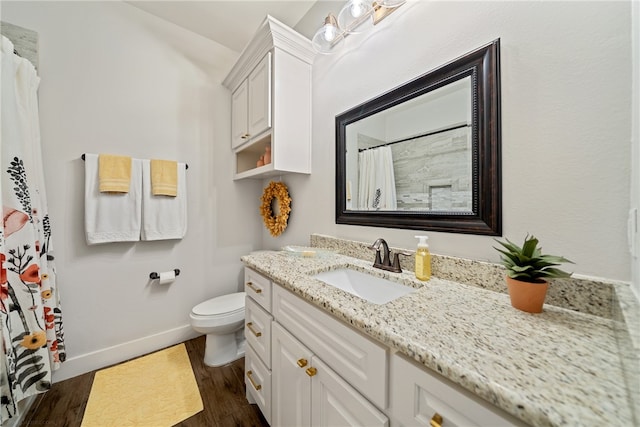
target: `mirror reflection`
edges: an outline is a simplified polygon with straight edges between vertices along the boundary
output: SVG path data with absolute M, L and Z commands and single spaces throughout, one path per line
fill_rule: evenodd
M 500 91 L 499 58 L 499 39 L 494 41 L 336 116 L 336 224 L 343 224 L 491 235 L 501 235 Z
M 471 77 L 467 76 L 447 85 L 398 105 L 369 116 L 346 126 L 346 140 L 347 160 L 346 164 L 347 186 L 352 189 L 346 193 L 346 210 L 391 211 L 449 211 L 472 212 L 472 188 Z

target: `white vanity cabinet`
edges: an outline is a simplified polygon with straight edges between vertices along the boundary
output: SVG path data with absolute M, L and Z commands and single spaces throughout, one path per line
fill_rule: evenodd
M 245 289 L 247 293 L 245 334 L 248 342 L 245 361 L 247 397 L 251 403 L 257 403 L 268 422 L 274 427 L 289 426 L 310 426 L 473 427 L 524 427 L 526 424 L 428 368 L 376 341 L 262 275 L 247 267 L 245 271 Z
M 274 323 L 273 330 L 272 360 L 277 379 L 272 385 L 272 426 L 294 426 L 305 427 L 311 425 L 311 380 L 317 369 L 311 364 L 313 353 L 303 345 L 277 323 Z
M 331 427 L 336 426 L 381 426 L 388 426 L 388 418 L 338 375 L 326 364 L 278 323 L 274 321 L 273 332 L 273 366 L 272 389 L 272 426 L 294 426 L 298 427 L 311 426 Z
M 369 338 L 337 319 L 278 285 L 273 285 L 273 309 L 274 323 L 278 323 L 294 336 L 348 383 L 379 408 L 383 409 L 387 407 L 387 380 L 388 348 Z
M 246 396 L 249 402 L 257 404 L 260 408 L 266 420 L 270 423 L 271 417 L 271 353 L 272 333 L 271 298 L 272 283 L 268 278 L 250 269 L 245 268 L 244 288 L 247 295 L 245 302 L 245 335 L 246 339 L 245 358 L 245 374 Z
M 308 39 L 268 15 L 222 84 L 232 91 L 231 102 L 231 144 L 235 161 L 235 179 L 253 178 L 257 179 L 289 173 L 300 173 L 309 174 L 311 170 L 311 71 L 314 54 Z M 266 146 L 271 148 L 271 162 L 262 166 L 257 165 L 260 156 L 264 154 Z
M 249 75 L 232 94 L 231 104 L 232 126 L 232 148 L 236 148 L 265 132 L 271 128 L 271 51 L 262 59 Z
M 390 371 L 390 411 L 393 421 L 391 425 L 401 427 L 440 427 L 498 427 L 527 426 L 525 424 L 498 408 L 491 405 L 438 374 L 398 353 L 391 356 Z
M 245 268 L 246 313 L 245 332 L 247 343 L 245 362 L 245 379 L 247 400 L 259 406 L 266 420 L 273 426 L 389 426 L 389 420 L 383 412 L 387 405 L 388 349 L 307 302 L 250 268 Z

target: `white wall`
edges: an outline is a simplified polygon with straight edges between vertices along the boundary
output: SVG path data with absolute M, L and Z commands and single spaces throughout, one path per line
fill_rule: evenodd
M 334 212 L 335 148 L 334 128 L 336 115 L 377 95 L 497 38 L 501 39 L 503 212 L 503 235 L 520 242 L 528 232 L 538 236 L 546 252 L 568 257 L 577 263 L 570 268 L 577 273 L 610 279 L 631 280 L 626 237 L 627 212 L 629 207 L 631 107 L 630 2 L 493 2 L 421 1 L 405 5 L 367 34 L 347 37 L 345 51 L 337 55 L 316 57 L 313 70 L 313 172 L 311 176 L 287 176 L 282 179 L 289 185 L 293 200 L 290 226 L 281 237 L 274 239 L 263 231 L 264 246 L 271 248 L 308 242 L 309 231 L 370 242 L 381 236 L 395 246 L 411 248 L 415 246 L 415 230 L 406 230 L 336 225 Z M 499 261 L 492 237 L 444 233 L 429 233 L 432 252 L 482 260 Z
M 631 200 L 631 206 L 638 211 L 640 210 L 640 2 L 634 1 L 632 4 L 632 57 L 633 61 L 632 84 L 632 159 Z M 640 300 L 640 229 L 640 213 L 639 211 L 635 219 L 635 234 L 630 237 L 635 240 L 635 255 L 632 259 L 632 288 L 637 298 Z
M 259 247 L 261 241 L 260 222 L 256 220 L 261 182 L 234 182 L 230 146 L 230 93 L 220 84 L 238 54 L 121 2 L 2 2 L 2 20 L 37 31 L 40 38 L 40 110 L 43 153 L 66 340 L 69 359 L 53 378 L 59 380 L 165 346 L 192 336 L 188 315 L 191 307 L 205 299 L 240 289 L 242 281 L 240 256 Z M 189 230 L 184 240 L 86 246 L 83 228 L 84 165 L 79 156 L 86 152 L 107 152 L 137 157 L 177 159 L 188 163 Z M 148 275 L 153 271 L 163 271 L 181 268 L 179 279 L 170 286 L 151 285 Z

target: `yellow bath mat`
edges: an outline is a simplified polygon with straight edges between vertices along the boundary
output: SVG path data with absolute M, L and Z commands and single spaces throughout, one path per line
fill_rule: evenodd
M 82 422 L 82 427 L 154 427 L 171 426 L 203 410 L 203 404 L 184 343 L 176 346 L 100 371 L 96 373 Z

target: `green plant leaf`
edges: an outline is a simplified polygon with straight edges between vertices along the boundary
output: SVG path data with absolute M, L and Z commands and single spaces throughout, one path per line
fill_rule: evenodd
M 527 234 L 522 247 L 505 238 L 505 242 L 495 239 L 503 248 L 494 247 L 498 252 L 502 254 L 501 259 L 503 265 L 507 271 L 507 275 L 512 278 L 528 282 L 535 282 L 543 278 L 563 278 L 570 277 L 572 273 L 568 273 L 555 267 L 559 266 L 563 263 L 573 263 L 573 262 L 561 256 L 550 255 L 542 254 L 538 239 L 531 235 Z
M 529 272 L 534 272 L 535 270 L 533 266 L 529 265 L 521 266 L 516 266 L 518 265 L 511 267 L 511 270 L 518 273 Z
M 565 263 L 569 263 L 574 264 L 573 262 L 561 256 L 545 255 L 542 256 L 546 262 L 550 262 L 560 265 L 558 264 Z
M 536 237 L 531 236 L 531 238 L 525 238 L 525 241 L 523 245 L 522 250 L 523 254 L 529 257 L 533 257 L 535 254 L 536 248 L 538 244 L 538 239 L 534 238 Z
M 572 273 L 569 273 L 559 269 L 554 268 L 550 268 L 541 272 L 540 277 L 557 278 L 566 278 L 571 277 Z

